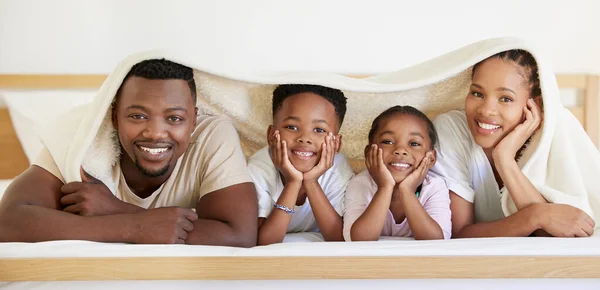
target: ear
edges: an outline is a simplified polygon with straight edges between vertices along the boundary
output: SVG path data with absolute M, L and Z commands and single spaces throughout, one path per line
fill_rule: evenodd
M 533 98 L 533 99 L 536 104 L 540 109 L 543 113 L 544 112 L 543 103 L 543 98 L 540 94 L 540 96 L 537 96 Z
M 336 136 L 336 142 L 337 140 L 335 151 L 336 154 L 340 152 L 342 147 L 342 137 L 344 137 L 340 134 L 339 134 L 337 135 Z
M 432 160 L 431 159 L 433 165 L 434 164 L 435 164 L 437 160 L 437 151 L 436 149 L 432 149 L 430 152 L 432 153 L 432 158 L 431 156 Z
M 116 107 L 117 105 L 115 101 L 111 107 L 111 120 L 114 128 L 117 129 L 118 127 L 117 113 L 117 109 Z
M 198 108 L 199 107 L 194 107 L 194 111 L 193 124 L 194 130 L 197 124 Z

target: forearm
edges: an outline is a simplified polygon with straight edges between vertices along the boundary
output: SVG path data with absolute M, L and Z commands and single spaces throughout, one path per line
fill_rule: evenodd
M 8 209 L 6 207 L 0 215 L 0 241 L 25 242 L 38 242 L 56 240 L 85 240 L 101 242 L 133 242 L 131 239 L 133 229 L 133 225 L 130 221 L 131 215 L 112 215 L 89 217 L 83 217 L 78 215 L 67 213 L 58 210 L 32 205 L 21 205 Z
M 287 232 L 288 226 L 293 214 L 289 214 L 282 210 L 274 208 L 264 222 L 258 229 L 258 245 L 265 245 L 282 242 Z M 280 196 L 277 201 L 277 204 L 285 206 L 291 209 L 294 209 L 298 194 L 302 185 L 301 182 L 291 182 L 286 184 Z
M 326 241 L 343 241 L 343 224 L 342 217 L 337 213 L 324 193 L 319 183 L 316 180 L 311 182 L 305 182 L 304 185 L 311 207 L 321 233 Z
M 188 232 L 188 236 L 186 240 L 186 244 L 197 245 L 213 245 L 239 247 L 251 247 L 256 245 L 256 231 L 253 235 L 250 231 L 254 229 L 241 228 L 237 228 L 228 223 L 222 221 L 207 219 L 199 219 L 194 222 L 194 231 Z
M 454 233 L 453 238 L 459 238 L 486 237 L 527 237 L 540 228 L 539 224 L 536 219 L 536 214 L 537 216 L 535 205 L 534 205 L 518 211 L 514 214 L 496 221 L 488 222 L 476 223 L 464 226 L 462 229 Z
M 351 237 L 352 241 L 374 241 L 378 240 L 380 236 L 387 217 L 391 199 L 392 191 L 394 189 L 388 188 L 379 188 L 364 212 L 361 215 L 354 223 L 351 228 Z
M 400 193 L 401 204 L 403 205 L 406 218 L 414 238 L 417 240 L 423 240 L 444 239 L 443 231 L 440 226 L 427 212 L 423 207 L 417 198 L 414 193 Z
M 537 189 L 521 171 L 515 160 L 508 160 L 504 161 L 496 161 L 496 168 L 516 206 L 519 211 L 533 204 L 540 203 L 547 203 L 547 202 Z

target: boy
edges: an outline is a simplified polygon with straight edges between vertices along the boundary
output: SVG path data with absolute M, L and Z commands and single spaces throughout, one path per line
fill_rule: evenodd
M 326 241 L 343 241 L 342 228 L 343 198 L 348 181 L 354 174 L 345 157 L 338 153 L 342 143 L 342 137 L 339 132 L 346 110 L 346 98 L 340 90 L 314 85 L 291 84 L 278 86 L 273 93 L 273 125 L 269 126 L 267 136 L 269 145 L 255 153 L 249 160 L 249 171 L 258 193 L 259 215 L 258 245 L 264 245 L 282 242 L 287 232 L 320 231 Z

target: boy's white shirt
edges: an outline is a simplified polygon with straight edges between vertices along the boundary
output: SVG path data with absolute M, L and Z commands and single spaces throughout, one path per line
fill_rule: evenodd
M 248 162 L 248 171 L 255 185 L 257 193 L 259 208 L 258 217 L 264 218 L 268 217 L 282 192 L 284 187 L 279 171 L 275 167 L 270 157 L 268 147 L 264 147 L 253 155 Z M 348 182 L 353 177 L 354 173 L 347 160 L 343 154 L 336 154 L 334 158 L 334 165 L 319 178 L 318 182 L 327 198 L 340 216 L 343 214 L 344 196 Z M 309 199 L 307 197 L 305 203 L 301 206 L 295 206 L 293 215 L 287 229 L 287 233 L 308 232 L 319 231 L 318 226 L 311 207 Z

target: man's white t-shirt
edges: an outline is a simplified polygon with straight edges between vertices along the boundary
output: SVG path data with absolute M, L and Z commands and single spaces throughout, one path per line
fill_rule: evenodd
M 205 195 L 214 191 L 238 184 L 252 181 L 247 171 L 245 158 L 242 152 L 237 132 L 232 123 L 224 117 L 214 116 L 200 116 L 197 121 L 197 125 L 192 135 L 189 147 L 178 160 L 174 170 L 165 183 L 148 197 L 140 198 L 131 191 L 121 171 L 119 162 L 113 167 L 112 178 L 117 187 L 116 197 L 128 203 L 147 209 L 160 207 L 175 206 L 190 208 L 194 208 L 199 200 Z M 34 164 L 43 168 L 51 173 L 64 182 L 64 179 L 60 173 L 53 158 L 45 147 Z
M 498 220 L 504 217 L 500 201 L 501 194 L 490 163 L 485 154 L 482 147 L 476 144 L 469 129 L 464 111 L 451 111 L 438 116 L 433 122 L 438 133 L 440 149 L 437 153 L 437 162 L 431 170 L 445 179 L 448 189 L 474 205 L 475 217 L 475 222 L 486 222 Z
M 284 187 L 279 171 L 275 167 L 270 157 L 268 147 L 264 147 L 253 155 L 248 162 L 248 169 L 257 191 L 259 207 L 258 217 L 266 218 L 270 214 Z M 344 198 L 347 184 L 354 174 L 346 158 L 343 154 L 335 154 L 333 166 L 320 177 L 318 181 L 324 193 L 338 214 L 342 216 L 343 212 Z M 294 213 L 288 226 L 287 233 L 319 231 L 318 226 L 313 214 L 308 197 L 302 206 L 295 206 Z

